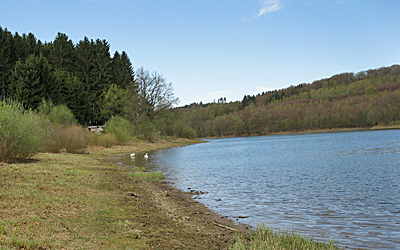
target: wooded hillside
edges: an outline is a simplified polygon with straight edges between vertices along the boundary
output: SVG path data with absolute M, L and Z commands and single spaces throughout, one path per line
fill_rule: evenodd
M 400 119 L 400 65 L 392 65 L 394 66 L 368 70 L 357 73 L 343 73 L 309 83 L 305 83 L 283 89 L 261 93 L 256 96 L 244 96 L 242 101 L 226 103 L 225 98 L 220 98 L 217 103 L 201 104 L 191 104 L 177 110 L 182 117 L 183 121 L 196 130 L 197 134 L 202 137 L 207 136 L 220 136 L 233 135 L 266 134 L 271 132 L 312 130 L 319 129 L 369 127 L 379 124 L 387 125 Z

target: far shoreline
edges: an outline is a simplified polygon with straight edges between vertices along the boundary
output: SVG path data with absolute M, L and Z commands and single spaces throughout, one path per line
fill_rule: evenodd
M 252 133 L 254 134 L 236 135 L 232 135 L 216 136 L 199 138 L 197 139 L 204 140 L 211 139 L 234 138 L 248 137 L 263 136 L 287 135 L 305 134 L 324 133 L 332 133 L 351 132 L 366 131 L 389 130 L 395 130 L 400 129 L 400 125 L 395 124 L 397 125 L 391 125 L 387 126 L 379 125 L 371 127 L 351 128 L 340 128 L 322 129 L 310 130 L 294 131 L 290 131 L 272 132 L 264 134 Z

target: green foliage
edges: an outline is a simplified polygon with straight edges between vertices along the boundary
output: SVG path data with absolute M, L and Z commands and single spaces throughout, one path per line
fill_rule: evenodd
M 55 106 L 51 100 L 47 101 L 47 100 L 43 98 L 41 103 L 39 105 L 37 109 L 37 112 L 42 115 L 47 116 L 49 116 L 52 111 L 53 110 Z
M 366 94 L 371 96 L 372 95 L 376 94 L 377 93 L 379 92 L 377 91 L 376 87 L 372 86 L 367 88 L 366 89 Z
M 180 119 L 178 120 L 174 123 L 174 127 L 173 128 L 175 136 L 183 138 L 184 137 L 183 135 L 183 131 L 184 129 L 187 125 Z
M 73 43 L 66 34 L 58 32 L 57 36 L 56 36 L 54 41 L 50 45 L 49 43 L 50 51 L 49 60 L 52 66 L 60 70 L 69 72 L 73 72 L 74 64 L 76 60 L 76 54 L 75 47 Z
M 152 123 L 147 115 L 141 115 L 138 122 L 137 132 L 138 136 L 140 136 L 144 137 L 147 141 L 151 142 L 155 142 L 158 138 L 159 136 L 157 132 L 156 131 L 155 125 Z
M 38 150 L 40 142 L 39 139 L 39 118 L 36 114 L 29 110 L 27 112 L 22 106 L 22 105 L 16 102 L 0 102 L 0 161 L 10 162 L 15 161 L 20 161 L 31 158 Z
M 125 144 L 131 140 L 133 135 L 133 125 L 126 119 L 120 116 L 115 116 L 108 120 L 106 124 L 105 125 L 105 132 L 108 133 L 112 133 L 117 139 L 119 144 Z
M 66 126 L 68 125 L 72 125 L 76 123 L 76 120 L 73 113 L 72 112 L 66 105 L 58 105 L 54 107 L 53 107 L 47 117 L 49 118 L 51 122 L 62 125 Z
M 197 135 L 196 131 L 192 128 L 187 125 L 180 119 L 176 121 L 174 125 L 174 132 L 175 136 L 182 138 L 194 139 Z
M 36 109 L 42 99 L 56 99 L 59 92 L 57 86 L 54 84 L 55 80 L 54 74 L 52 68 L 45 57 L 42 56 L 38 57 L 34 55 L 30 55 L 25 62 L 18 61 L 14 69 L 11 74 L 11 82 L 10 95 L 17 101 L 22 103 L 29 108 Z
M 123 114 L 124 110 L 125 105 L 126 107 L 127 97 L 128 95 L 127 90 L 122 89 L 118 87 L 118 85 L 113 84 L 109 87 L 108 91 L 103 91 L 102 101 L 100 109 L 101 114 L 103 118 L 108 119 L 117 115 Z
M 192 139 L 196 138 L 197 136 L 197 135 L 196 131 L 192 128 L 188 127 L 190 126 L 185 126 L 182 132 L 183 132 L 183 138 Z
M 63 104 L 70 108 L 74 115 L 81 124 L 89 124 L 94 125 L 103 124 L 108 118 L 121 112 L 121 105 L 116 102 L 108 101 L 114 106 L 106 107 L 110 110 L 117 110 L 117 113 L 111 113 L 103 117 L 100 111 L 102 104 L 101 95 L 108 91 L 113 84 L 124 90 L 130 88 L 136 91 L 135 74 L 128 55 L 124 52 L 116 52 L 113 58 L 110 54 L 110 44 L 105 40 L 84 38 L 75 45 L 65 34 L 59 32 L 53 41 L 44 44 L 31 33 L 21 36 L 17 33 L 13 34 L 6 29 L 0 28 L 0 97 L 19 101 L 29 108 L 36 109 L 42 99 L 52 100 L 55 105 Z

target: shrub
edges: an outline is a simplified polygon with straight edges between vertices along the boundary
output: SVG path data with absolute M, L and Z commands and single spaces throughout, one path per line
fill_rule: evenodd
M 96 132 L 97 133 L 91 132 L 87 132 L 89 133 L 84 133 L 85 140 L 87 145 L 97 145 L 98 143 L 98 138 L 100 138 L 100 133 Z
M 138 129 L 137 133 L 145 138 L 147 141 L 152 142 L 156 141 L 158 137 L 158 134 L 154 125 L 151 121 L 146 115 L 141 115 L 138 122 Z
M 64 125 L 66 126 L 76 124 L 76 120 L 74 115 L 70 109 L 65 105 L 61 104 L 63 105 L 58 105 L 51 109 L 50 113 L 48 114 L 48 118 L 49 118 L 51 122 Z
M 89 133 L 86 130 L 79 126 L 73 125 L 68 126 L 64 126 L 56 125 L 54 131 L 53 129 L 52 137 L 55 143 L 55 148 L 58 152 L 63 151 L 70 153 L 82 153 L 87 145 L 85 138 L 85 133 Z
M 151 123 L 151 122 L 147 124 L 142 131 L 145 139 L 150 142 L 154 142 L 157 141 L 158 136 L 158 132 L 157 134 L 156 129 L 153 123 Z
M 180 119 L 178 120 L 174 123 L 174 124 L 173 128 L 175 136 L 179 137 L 183 137 L 183 129 L 185 128 L 186 124 Z
M 197 137 L 197 132 L 192 128 L 187 125 L 181 120 L 177 120 L 174 125 L 174 132 L 175 136 L 182 138 L 185 138 L 192 139 L 196 137 Z
M 110 148 L 115 145 L 117 144 L 118 140 L 116 136 L 112 133 L 102 134 L 98 139 L 98 145 L 102 146 L 106 148 Z
M 189 139 L 193 139 L 197 137 L 197 132 L 192 128 L 188 126 L 185 126 L 183 129 L 183 137 Z
M 88 144 L 86 139 L 89 132 L 81 126 L 73 125 L 66 126 L 64 125 L 51 123 L 48 121 L 43 121 L 42 124 L 43 138 L 42 151 L 49 152 L 58 153 L 64 151 L 68 153 L 82 153 Z
M 20 161 L 31 158 L 39 149 L 39 117 L 30 110 L 26 111 L 21 104 L 14 102 L 0 102 L 0 161 L 10 162 L 15 161 Z
M 38 113 L 44 115 L 44 116 L 48 116 L 51 112 L 55 106 L 51 100 L 47 101 L 43 98 L 41 103 L 39 105 L 37 109 Z
M 122 117 L 118 116 L 116 116 L 107 121 L 107 122 L 105 126 L 105 132 L 108 133 L 112 133 L 116 138 L 118 143 L 121 144 L 125 144 L 132 139 L 133 129 L 132 123 Z

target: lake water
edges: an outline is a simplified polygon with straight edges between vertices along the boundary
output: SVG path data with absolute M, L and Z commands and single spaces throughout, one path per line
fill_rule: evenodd
M 158 151 L 151 154 L 149 160 L 145 162 L 147 168 L 163 172 L 167 181 L 172 182 L 175 187 L 185 191 L 195 190 L 206 193 L 193 196 L 200 201 L 213 210 L 236 221 L 256 227 L 260 222 L 274 229 L 288 229 L 319 240 L 333 240 L 341 245 L 352 248 L 389 249 L 400 249 L 400 130 L 324 133 L 236 138 L 214 139 L 207 143 Z

